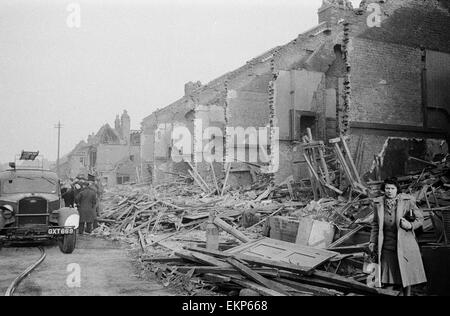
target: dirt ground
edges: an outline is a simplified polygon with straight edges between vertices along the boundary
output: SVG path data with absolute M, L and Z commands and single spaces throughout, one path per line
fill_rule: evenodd
M 147 274 L 143 277 L 131 251 L 120 243 L 87 236 L 78 236 L 77 248 L 72 255 L 62 254 L 56 243 L 51 243 L 44 246 L 47 256 L 44 262 L 20 284 L 15 293 L 16 296 L 109 296 L 113 295 L 124 296 L 170 296 L 177 295 L 174 291 L 166 288 L 153 277 Z M 9 285 L 19 274 L 40 257 L 40 252 L 38 248 L 30 245 L 18 247 L 5 247 L 0 250 L 0 295 L 4 295 Z M 79 271 L 80 278 L 79 287 L 77 287 L 77 271 Z

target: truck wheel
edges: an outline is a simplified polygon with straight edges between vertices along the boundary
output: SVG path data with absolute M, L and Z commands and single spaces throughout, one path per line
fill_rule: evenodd
M 59 241 L 59 247 L 62 253 L 63 252 L 65 254 L 71 254 L 75 250 L 76 244 L 76 232 L 72 233 L 74 234 L 66 235 L 64 235 Z

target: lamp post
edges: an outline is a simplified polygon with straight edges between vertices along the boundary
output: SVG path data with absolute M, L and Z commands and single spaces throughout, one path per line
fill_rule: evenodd
M 60 120 L 56 126 L 55 124 L 55 128 L 58 129 L 58 140 L 57 153 L 57 157 L 56 170 L 58 178 L 60 177 L 60 148 L 61 130 L 62 126 Z

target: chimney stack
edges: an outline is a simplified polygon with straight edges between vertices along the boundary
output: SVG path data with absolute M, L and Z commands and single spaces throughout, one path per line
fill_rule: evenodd
M 318 11 L 319 23 L 328 22 L 332 24 L 336 24 L 341 19 L 345 19 L 349 12 L 353 12 L 353 7 L 352 3 L 348 0 L 323 0 L 322 7 Z
M 131 125 L 131 120 L 126 110 L 125 109 L 121 117 L 121 123 L 122 137 L 126 142 L 128 144 L 130 143 Z

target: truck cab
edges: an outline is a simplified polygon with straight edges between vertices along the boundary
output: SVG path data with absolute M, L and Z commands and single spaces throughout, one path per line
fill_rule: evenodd
M 64 202 L 61 197 L 60 182 L 57 174 L 51 171 L 39 169 L 18 169 L 14 167 L 9 170 L 0 172 L 0 243 L 11 242 L 33 242 L 53 239 L 57 240 L 62 253 L 72 253 L 76 245 L 76 231 L 79 225 L 79 215 L 76 209 L 64 207 Z

